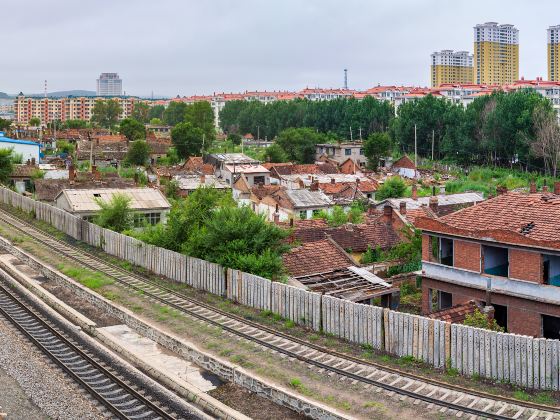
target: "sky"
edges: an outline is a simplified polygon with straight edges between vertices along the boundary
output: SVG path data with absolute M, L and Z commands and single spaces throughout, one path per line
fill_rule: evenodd
M 540 76 L 546 77 L 546 28 L 560 23 L 560 1 L 556 0 L 282 0 L 48 0 L 20 0 L 2 3 L 2 65 L 0 69 L 0 91 L 33 93 L 42 92 L 46 78 L 49 91 L 77 89 L 95 90 L 96 79 L 101 72 L 118 72 L 123 81 L 123 89 L 127 94 L 156 97 L 256 90 L 299 90 L 306 87 L 343 87 L 343 69 L 348 68 L 348 84 L 351 89 L 366 89 L 379 84 L 428 86 L 429 79 L 430 53 L 440 49 L 473 50 L 473 25 L 490 21 L 513 24 L 520 30 L 520 76 L 530 79 Z

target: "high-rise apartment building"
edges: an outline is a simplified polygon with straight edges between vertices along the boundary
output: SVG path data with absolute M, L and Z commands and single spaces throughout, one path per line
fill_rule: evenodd
M 488 22 L 483 24 L 479 24 L 474 27 L 474 74 L 476 83 L 480 84 L 499 85 L 509 84 L 519 79 L 519 31 L 513 25 L 507 24 L 499 24 L 495 22 Z
M 117 73 L 102 73 L 97 81 L 97 96 L 122 96 L 122 81 L 119 77 Z
M 548 67 L 548 81 L 560 81 L 560 59 L 559 55 L 560 51 L 560 24 L 555 26 L 550 26 L 547 31 L 547 44 Z
M 467 51 L 442 50 L 431 54 L 431 87 L 438 87 L 444 84 L 452 83 L 465 84 L 469 84 L 473 83 L 473 56 Z

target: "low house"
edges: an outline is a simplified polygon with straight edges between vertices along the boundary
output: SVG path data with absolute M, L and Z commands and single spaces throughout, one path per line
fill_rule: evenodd
M 224 167 L 221 177 L 231 186 L 242 174 L 246 179 L 250 186 L 261 184 L 266 185 L 270 184 L 270 171 L 260 164 L 229 164 Z
M 341 164 L 349 158 L 353 160 L 359 167 L 365 167 L 367 163 L 367 159 L 364 154 L 362 142 L 347 142 L 343 143 L 316 144 L 315 160 L 319 160 L 324 156 Z
M 78 162 L 87 162 L 91 161 L 96 165 L 100 167 L 117 166 L 119 162 L 125 159 L 128 151 L 128 142 L 124 141 L 120 142 L 97 142 L 85 140 L 77 142 L 77 152 L 76 154 Z
M 325 295 L 360 303 L 373 304 L 376 297 L 382 306 L 392 307 L 398 303 L 398 299 L 391 299 L 392 296 L 398 297 L 399 289 L 363 268 L 355 266 L 353 259 L 338 245 L 331 238 L 303 244 L 292 249 L 287 253 L 283 255 L 283 262 L 290 277 L 288 284 Z
M 12 171 L 10 175 L 10 180 L 13 184 L 16 191 L 20 193 L 33 190 L 33 179 L 38 178 L 41 173 L 39 166 L 29 163 L 22 165 L 14 165 Z
M 201 187 L 210 187 L 221 190 L 229 190 L 231 187 L 223 180 L 213 175 L 181 174 L 173 176 L 173 180 L 177 182 L 180 191 L 179 193 L 182 197 L 186 197 L 192 192 Z
M 240 153 L 219 153 L 215 154 L 211 154 L 204 156 L 203 160 L 204 162 L 213 166 L 215 175 L 222 177 L 224 176 L 223 172 L 226 168 L 225 169 L 226 165 L 249 165 L 253 164 L 258 165 L 259 163 L 258 161 L 249 157 L 244 154 Z M 230 178 L 230 184 L 232 183 Z
M 389 205 L 395 209 L 400 209 L 402 204 L 405 203 L 407 212 L 423 207 L 429 207 L 436 215 L 441 216 L 460 210 L 460 209 L 472 206 L 484 201 L 482 193 L 476 192 L 472 192 L 452 194 L 441 194 L 433 196 L 417 197 L 415 193 L 415 186 L 413 186 L 413 196 L 409 198 L 392 198 L 383 200 L 376 204 L 377 210 L 382 211 L 385 205 Z
M 214 167 L 210 164 L 204 162 L 202 157 L 192 156 L 187 159 L 182 168 L 190 172 L 196 172 L 202 174 L 209 175 L 214 174 Z
M 346 182 L 348 181 L 337 182 L 335 177 L 331 177 L 330 182 L 318 182 L 318 188 L 326 194 L 330 196 L 336 204 L 340 205 L 345 207 L 351 205 L 354 201 L 363 200 L 375 199 L 375 193 L 378 187 L 376 181 L 369 179 L 364 179 L 356 178 L 354 182 Z
M 400 176 L 413 179 L 417 177 L 417 170 L 416 166 L 412 160 L 406 155 L 405 155 L 393 163 L 391 169 L 394 172 L 398 173 Z
M 22 161 L 25 162 L 29 161 L 39 163 L 40 157 L 40 145 L 38 142 L 21 140 L 17 140 L 6 137 L 3 132 L 0 132 L 0 149 L 12 149 L 13 154 L 20 155 L 22 156 Z
M 165 197 L 158 189 L 150 188 L 132 188 L 126 189 L 104 188 L 99 188 L 95 189 L 64 189 L 54 198 L 55 206 L 84 219 L 91 221 L 101 208 L 96 201 L 101 200 L 108 203 L 117 194 L 122 194 L 130 198 L 130 208 L 135 214 L 135 222 L 140 223 L 144 220 L 151 224 L 156 224 L 160 222 L 164 222 L 167 214 L 171 206 Z

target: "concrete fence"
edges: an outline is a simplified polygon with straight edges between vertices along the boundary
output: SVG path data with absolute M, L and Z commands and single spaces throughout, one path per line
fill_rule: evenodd
M 147 244 L 136 239 L 97 226 L 47 204 L 41 203 L 4 188 L 0 188 L 0 202 L 34 214 L 37 219 L 48 223 L 72 237 L 102 249 L 109 254 L 130 262 L 176 282 L 184 283 L 198 289 L 222 296 L 244 305 L 262 310 L 268 310 L 285 318 L 316 331 L 320 331 L 400 357 L 413 357 L 437 368 L 452 368 L 466 376 L 478 376 L 512 383 L 526 388 L 558 390 L 560 383 L 560 341 L 501 333 L 448 323 L 420 316 L 393 311 L 369 305 L 359 304 L 308 291 L 233 269 L 224 270 L 220 265 Z

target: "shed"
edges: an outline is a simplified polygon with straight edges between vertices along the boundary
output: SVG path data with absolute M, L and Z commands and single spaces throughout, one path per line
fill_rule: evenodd
M 3 132 L 0 132 L 0 149 L 12 149 L 14 153 L 22 155 L 23 162 L 29 161 L 33 161 L 39 163 L 40 155 L 40 144 L 32 141 L 18 140 L 12 139 L 5 136 Z

